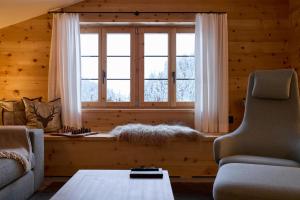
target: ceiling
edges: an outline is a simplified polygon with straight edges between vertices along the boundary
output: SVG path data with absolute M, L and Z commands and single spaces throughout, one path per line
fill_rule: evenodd
M 76 3 L 81 1 L 83 0 L 0 0 L 0 28 L 15 24 L 22 21 L 47 13 L 48 11 L 52 9 L 65 7 Z

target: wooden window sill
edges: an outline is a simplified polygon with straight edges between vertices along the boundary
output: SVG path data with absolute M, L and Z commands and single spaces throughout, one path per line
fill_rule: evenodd
M 109 134 L 107 133 L 109 132 L 103 132 L 98 134 L 86 136 L 84 137 L 76 137 L 74 138 L 62 136 L 58 136 L 52 135 L 45 133 L 44 137 L 45 141 L 117 141 L 117 139 L 116 137 Z M 202 134 L 203 138 L 202 136 L 201 141 L 207 142 L 211 142 L 219 136 L 215 135 L 206 135 Z M 180 138 L 172 138 L 171 141 L 178 141 L 183 140 Z
M 116 112 L 116 111 L 120 112 L 124 111 L 125 112 L 146 112 L 144 113 L 151 112 L 187 112 L 194 112 L 194 109 L 192 108 L 187 109 L 187 108 L 151 108 L 147 108 L 143 109 L 141 108 L 83 108 L 82 111 L 83 113 L 92 112 Z
M 60 140 L 78 141 L 95 141 L 99 140 L 104 141 L 104 140 L 111 141 L 116 140 L 116 137 L 111 135 L 107 133 L 98 133 L 100 134 L 91 135 L 83 137 L 77 137 L 71 138 L 73 137 L 60 136 L 52 135 L 45 133 L 44 137 L 45 141 Z

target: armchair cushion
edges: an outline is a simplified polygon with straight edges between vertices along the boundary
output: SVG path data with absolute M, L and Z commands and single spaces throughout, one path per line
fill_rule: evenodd
M 233 155 L 235 156 L 230 156 L 222 158 L 219 163 L 220 168 L 223 165 L 230 163 L 245 163 L 252 164 L 271 165 L 277 166 L 296 167 L 300 167 L 300 163 L 297 162 L 292 160 L 283 159 L 268 157 L 255 156 L 247 155 Z
M 257 98 L 274 99 L 288 99 L 290 96 L 290 88 L 293 72 L 294 71 L 285 69 L 280 69 L 282 70 L 274 70 L 270 71 L 270 70 L 266 71 L 264 70 L 255 72 L 254 79 L 254 86 L 252 92 L 252 96 Z
M 300 172 L 299 168 L 278 166 L 272 166 L 248 164 L 236 163 L 232 163 L 224 165 L 220 168 L 218 173 L 214 184 L 213 191 L 214 200 L 272 200 L 300 200 Z

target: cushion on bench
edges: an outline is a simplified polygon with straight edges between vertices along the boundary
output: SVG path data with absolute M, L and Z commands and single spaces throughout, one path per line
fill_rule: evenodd
M 24 170 L 21 164 L 20 164 L 16 161 L 12 159 L 0 159 L 0 189 L 7 185 L 8 184 L 22 176 L 23 176 L 24 172 Z
M 262 200 L 266 200 L 270 199 L 275 200 L 300 200 L 300 168 L 278 166 L 262 165 L 249 164 L 235 163 L 230 163 L 222 166 L 219 170 L 214 184 L 213 191 L 213 195 L 215 200 Z
M 229 156 L 221 159 L 219 163 L 219 166 L 230 163 L 242 163 L 257 164 L 270 165 L 279 166 L 296 167 L 300 167 L 300 163 L 297 162 L 292 160 L 283 159 L 268 157 L 255 156 L 243 155 L 236 155 L 234 156 Z

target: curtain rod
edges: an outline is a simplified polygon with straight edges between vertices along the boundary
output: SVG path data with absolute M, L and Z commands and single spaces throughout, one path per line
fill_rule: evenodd
M 100 12 L 94 11 L 66 11 L 62 10 L 58 11 L 57 10 L 55 11 L 49 11 L 48 14 L 57 13 L 70 13 L 87 14 L 133 14 L 137 16 L 141 14 L 195 14 L 200 13 L 200 14 L 204 13 L 211 14 L 226 14 L 226 12 L 215 12 L 210 11 L 208 12 L 194 11 L 180 12 L 182 11 L 175 12 L 171 11 L 171 12 L 166 11 L 164 12 L 159 12 L 141 11 L 122 11 L 118 12 L 102 11 L 104 12 L 98 11 Z

